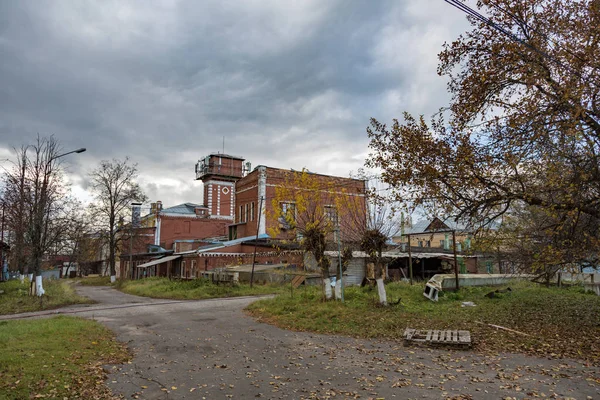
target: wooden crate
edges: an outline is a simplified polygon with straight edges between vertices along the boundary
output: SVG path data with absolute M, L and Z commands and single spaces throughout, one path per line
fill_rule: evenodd
M 405 344 L 420 344 L 443 345 L 447 345 L 461 347 L 472 347 L 470 331 L 456 330 L 419 330 L 408 328 L 407 327 L 403 335 Z

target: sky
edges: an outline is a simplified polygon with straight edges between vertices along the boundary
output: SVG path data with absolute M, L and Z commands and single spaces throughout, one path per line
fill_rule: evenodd
M 254 166 L 262 165 L 346 176 L 362 167 L 369 152 L 366 130 L 371 117 L 387 122 L 402 116 L 403 111 L 429 116 L 449 102 L 445 78 L 436 75 L 437 56 L 444 42 L 450 42 L 470 28 L 465 16 L 442 0 L 349 1 L 288 1 L 266 0 L 232 1 L 123 0 L 73 1 L 0 0 L 0 166 L 6 167 L 14 157 L 13 148 L 32 143 L 38 135 L 54 135 L 65 151 L 85 147 L 87 152 L 66 157 L 63 164 L 75 195 L 85 201 L 90 201 L 88 173 L 102 160 L 130 158 L 139 168 L 139 182 L 151 201 L 161 200 L 166 207 L 185 202 L 202 203 L 202 184 L 195 180 L 194 163 L 213 152 L 224 152 L 243 157 Z

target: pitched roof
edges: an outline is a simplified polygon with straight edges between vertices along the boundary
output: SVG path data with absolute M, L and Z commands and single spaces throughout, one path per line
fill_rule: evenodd
M 166 214 L 189 215 L 195 215 L 195 208 L 200 207 L 205 208 L 205 206 L 203 205 L 192 203 L 185 203 L 163 209 L 160 214 Z
M 443 220 L 439 218 L 435 217 L 431 219 L 424 219 L 417 222 L 411 227 L 404 227 L 404 234 L 416 234 L 426 232 L 431 232 L 447 230 L 453 230 L 461 232 L 474 232 L 475 230 L 473 227 L 463 221 L 457 221 L 451 218 Z M 488 223 L 487 228 L 494 230 L 499 228 L 499 224 L 493 220 L 492 222 Z
M 258 237 L 255 235 L 251 235 L 253 236 L 249 236 L 231 240 L 220 242 L 222 241 L 216 241 L 213 243 L 203 246 L 199 247 L 196 251 L 200 253 L 200 252 L 204 252 L 220 248 L 229 247 L 234 245 L 243 243 L 249 241 L 254 240 Z M 270 238 L 269 234 L 260 234 L 257 239 L 265 239 Z

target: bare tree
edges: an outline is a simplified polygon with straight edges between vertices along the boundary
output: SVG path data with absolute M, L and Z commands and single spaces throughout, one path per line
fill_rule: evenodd
M 92 206 L 95 215 L 99 220 L 103 230 L 107 232 L 109 249 L 109 263 L 112 283 L 116 280 L 116 255 L 120 239 L 117 233 L 119 221 L 125 218 L 129 211 L 131 202 L 142 202 L 147 199 L 136 180 L 138 175 L 137 164 L 131 164 L 127 157 L 123 160 L 101 161 L 100 166 L 89 174 L 92 181 L 91 189 L 95 195 L 96 201 Z
M 17 156 L 17 161 L 14 168 L 7 173 L 5 199 L 9 207 L 8 217 L 9 225 L 13 229 L 15 240 L 15 260 L 22 275 L 30 272 L 30 279 L 35 274 L 37 284 L 31 286 L 31 294 L 44 295 L 41 274 L 43 257 L 61 241 L 66 229 L 68 209 L 67 204 L 70 199 L 68 195 L 68 187 L 63 180 L 63 174 L 58 160 L 60 148 L 59 143 L 51 136 L 46 138 L 38 136 L 36 143 L 16 150 Z
M 12 169 L 7 171 L 5 175 L 3 201 L 5 205 L 5 211 L 6 227 L 10 230 L 14 246 L 10 258 L 10 264 L 17 267 L 22 281 L 24 276 L 28 273 L 27 254 L 25 247 L 25 201 L 26 187 L 27 157 L 26 153 L 28 147 L 23 146 L 15 150 L 17 160 Z
M 352 217 L 341 220 L 345 236 L 345 240 L 351 242 L 358 243 L 360 249 L 366 253 L 367 262 L 373 265 L 381 305 L 387 305 L 387 297 L 384 284 L 385 274 L 385 260 L 383 256 L 383 252 L 389 239 L 398 233 L 400 225 L 393 217 L 393 210 L 390 206 L 388 200 L 378 195 L 376 190 L 371 190 L 368 197 L 369 201 L 365 208 L 364 202 L 357 203 L 354 197 L 343 197 L 344 204 L 339 205 Z
M 81 248 L 84 238 L 91 234 L 92 230 L 92 223 L 90 214 L 82 205 L 79 201 L 73 201 L 69 206 L 69 211 L 66 215 L 64 235 L 61 241 L 56 245 L 56 254 L 64 254 L 68 256 L 68 265 L 64 275 L 68 277 L 71 268 L 75 265 L 81 266 L 83 259 L 83 255 Z M 81 272 L 81 267 L 78 271 Z

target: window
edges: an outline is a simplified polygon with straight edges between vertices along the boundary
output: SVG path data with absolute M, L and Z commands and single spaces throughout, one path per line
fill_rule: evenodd
M 445 240 L 440 240 L 440 247 L 443 248 L 445 247 Z
M 249 221 L 249 204 L 245 204 L 245 221 Z
M 243 205 L 240 205 L 239 220 L 239 222 L 245 222 L 244 215 L 244 209 Z
M 324 214 L 325 218 L 331 222 L 333 224 L 337 224 L 338 220 L 337 209 L 333 206 L 325 206 L 324 209 Z
M 182 261 L 181 264 L 181 277 L 187 277 L 186 265 L 186 261 Z
M 431 247 L 431 242 L 432 241 L 428 240 L 426 242 L 426 247 Z
M 280 202 L 281 210 L 281 217 L 278 219 L 285 229 L 289 229 L 296 219 L 296 207 L 295 203 L 291 202 Z
M 424 241 L 420 240 L 418 242 L 418 247 L 423 247 L 423 242 Z
M 255 204 L 253 201 L 250 206 L 250 221 L 254 221 L 255 215 Z

